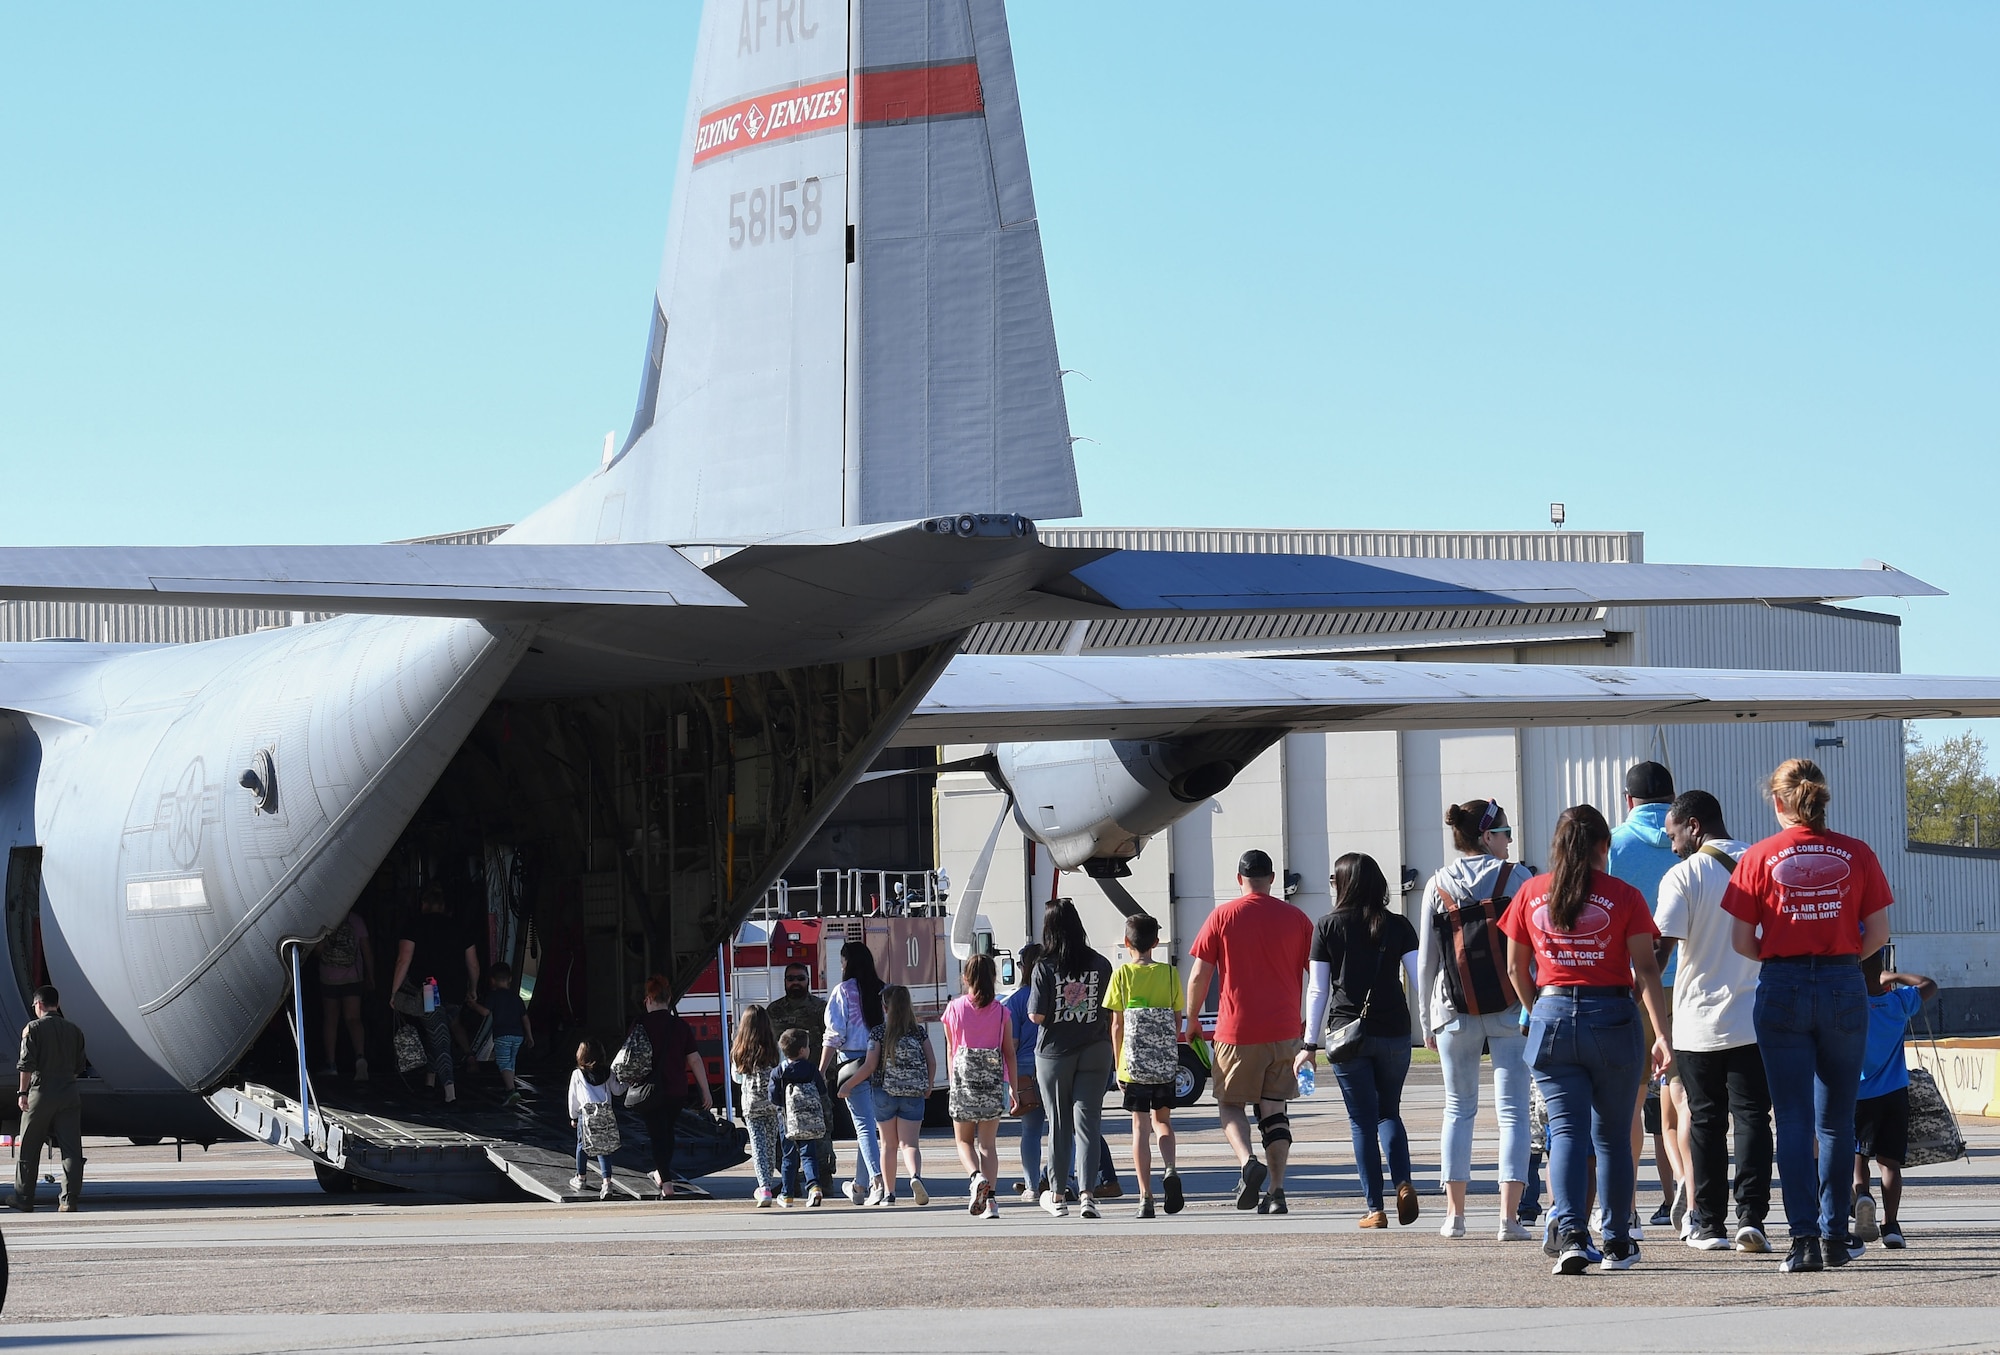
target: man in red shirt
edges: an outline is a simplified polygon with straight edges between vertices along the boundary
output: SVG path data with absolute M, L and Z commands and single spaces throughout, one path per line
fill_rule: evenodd
M 1312 925 L 1303 912 L 1270 892 L 1276 874 L 1268 853 L 1253 849 L 1240 857 L 1237 880 L 1247 893 L 1214 909 L 1191 946 L 1192 963 L 1187 982 L 1188 1041 L 1200 1037 L 1199 1015 L 1213 976 L 1220 970 L 1221 988 L 1214 1051 L 1215 1092 L 1221 1126 L 1241 1165 L 1237 1209 L 1287 1214 L 1283 1185 L 1291 1140 L 1286 1103 L 1299 1094 L 1293 1064 L 1301 1044 L 1303 983 L 1312 941 Z M 1256 1105 L 1262 1143 L 1269 1160 L 1268 1172 L 1251 1145 L 1247 1109 Z M 1261 1193 L 1268 1175 L 1270 1190 Z

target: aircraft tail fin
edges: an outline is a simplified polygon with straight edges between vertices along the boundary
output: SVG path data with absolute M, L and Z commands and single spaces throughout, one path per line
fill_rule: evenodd
M 1064 518 L 1081 512 L 1003 0 L 707 0 L 684 127 L 666 253 L 654 302 L 635 418 L 622 447 L 602 469 L 507 534 L 507 541 L 726 541 L 972 511 Z

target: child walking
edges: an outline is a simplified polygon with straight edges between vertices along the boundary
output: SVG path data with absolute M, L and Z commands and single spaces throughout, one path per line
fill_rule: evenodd
M 598 1199 L 609 1199 L 611 1192 L 610 1155 L 618 1150 L 621 1141 L 612 1098 L 627 1090 L 611 1072 L 599 1041 L 588 1037 L 579 1044 L 568 1093 L 568 1116 L 577 1135 L 576 1172 L 569 1183 L 573 1194 L 584 1194 L 586 1159 L 595 1157 L 599 1176 Z
M 732 1070 L 740 1090 L 742 1111 L 750 1135 L 756 1186 L 754 1197 L 756 1208 L 768 1208 L 783 1186 L 780 1161 L 781 1113 L 771 1094 L 771 1079 L 780 1064 L 777 1036 L 764 1006 L 751 1004 L 742 1013 L 731 1051 Z
M 1184 1191 L 1176 1168 L 1175 1141 L 1171 1120 L 1179 1062 L 1178 1048 L 1184 1002 L 1180 978 L 1174 965 L 1153 960 L 1161 929 L 1156 918 L 1139 912 L 1126 920 L 1125 945 L 1133 960 L 1114 971 L 1102 1005 L 1109 1014 L 1124 1108 L 1132 1114 L 1133 1162 L 1140 1189 L 1139 1219 L 1156 1217 L 1151 1178 L 1151 1139 L 1156 1135 L 1162 1164 L 1165 1212 L 1175 1215 L 1184 1207 Z
M 921 1207 L 930 1199 L 921 1179 L 922 1166 L 920 1136 L 925 1104 L 934 1080 L 934 1059 L 923 1025 L 916 1020 L 908 987 L 886 984 L 881 991 L 883 1021 L 871 1029 L 867 1055 L 839 1092 L 844 1098 L 862 1079 L 872 1083 L 874 1111 L 881 1142 L 882 1190 L 868 1202 L 877 1206 L 892 1206 L 896 1203 L 897 1163 L 899 1153 L 909 1175 L 911 1199 Z
M 1019 1104 L 1012 1089 L 1016 1078 L 1014 1039 L 1008 1009 L 995 999 L 996 970 L 991 955 L 975 954 L 967 958 L 962 969 L 963 994 L 948 1005 L 941 1020 L 947 1036 L 949 1067 L 949 1102 L 959 1155 L 970 1178 L 968 1213 L 990 1219 L 999 1218 L 995 1194 L 999 1173 L 997 1134 L 999 1120 Z
M 1935 981 L 1923 975 L 1886 970 L 1882 949 L 1862 961 L 1863 980 L 1869 995 L 1869 1021 L 1855 1109 L 1856 1149 L 1854 1168 L 1853 1233 L 1863 1243 L 1879 1240 L 1889 1250 L 1906 1246 L 1898 1219 L 1903 1185 L 1902 1167 L 1909 1147 L 1909 1074 L 1903 1050 L 1908 1022 L 1937 990 Z M 1870 1159 L 1880 1166 L 1883 1206 L 1879 1220 L 1870 1188 Z
M 473 1004 L 476 1011 L 491 1020 L 495 1063 L 507 1094 L 503 1104 L 510 1107 L 521 1103 L 522 1097 L 517 1085 L 518 1056 L 523 1046 L 533 1048 L 535 1043 L 531 1019 L 517 990 L 511 965 L 496 963 L 489 972 L 484 1005 Z
M 817 1143 L 826 1132 L 826 1115 L 829 1099 L 827 1084 L 817 1065 L 807 1057 L 813 1043 L 807 1031 L 794 1027 L 783 1032 L 778 1041 L 786 1062 L 770 1075 L 770 1099 L 782 1109 L 783 1138 L 781 1207 L 789 1208 L 798 1196 L 802 1174 L 807 1208 L 818 1208 L 824 1199 L 818 1176 Z

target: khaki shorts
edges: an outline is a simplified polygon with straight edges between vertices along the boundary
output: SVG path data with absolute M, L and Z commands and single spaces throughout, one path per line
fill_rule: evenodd
M 1288 1101 L 1300 1096 L 1293 1061 L 1301 1047 L 1301 1040 L 1290 1040 L 1237 1046 L 1219 1042 L 1213 1044 L 1214 1097 L 1219 1105 L 1249 1106 L 1259 1101 Z

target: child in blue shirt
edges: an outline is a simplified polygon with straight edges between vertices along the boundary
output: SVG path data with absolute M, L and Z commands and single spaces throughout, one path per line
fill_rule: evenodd
M 1880 1240 L 1884 1248 L 1901 1249 L 1905 1245 L 1898 1218 L 1902 1187 L 1902 1165 L 1907 1152 L 1909 1121 L 1909 1077 L 1903 1044 L 1909 1021 L 1938 987 L 1929 977 L 1885 970 L 1884 952 L 1879 950 L 1862 962 L 1871 1007 L 1860 1083 L 1855 1108 L 1854 1233 L 1861 1242 Z M 1882 1217 L 1878 1229 L 1875 1202 L 1870 1193 L 1869 1159 L 1879 1163 L 1882 1180 Z

